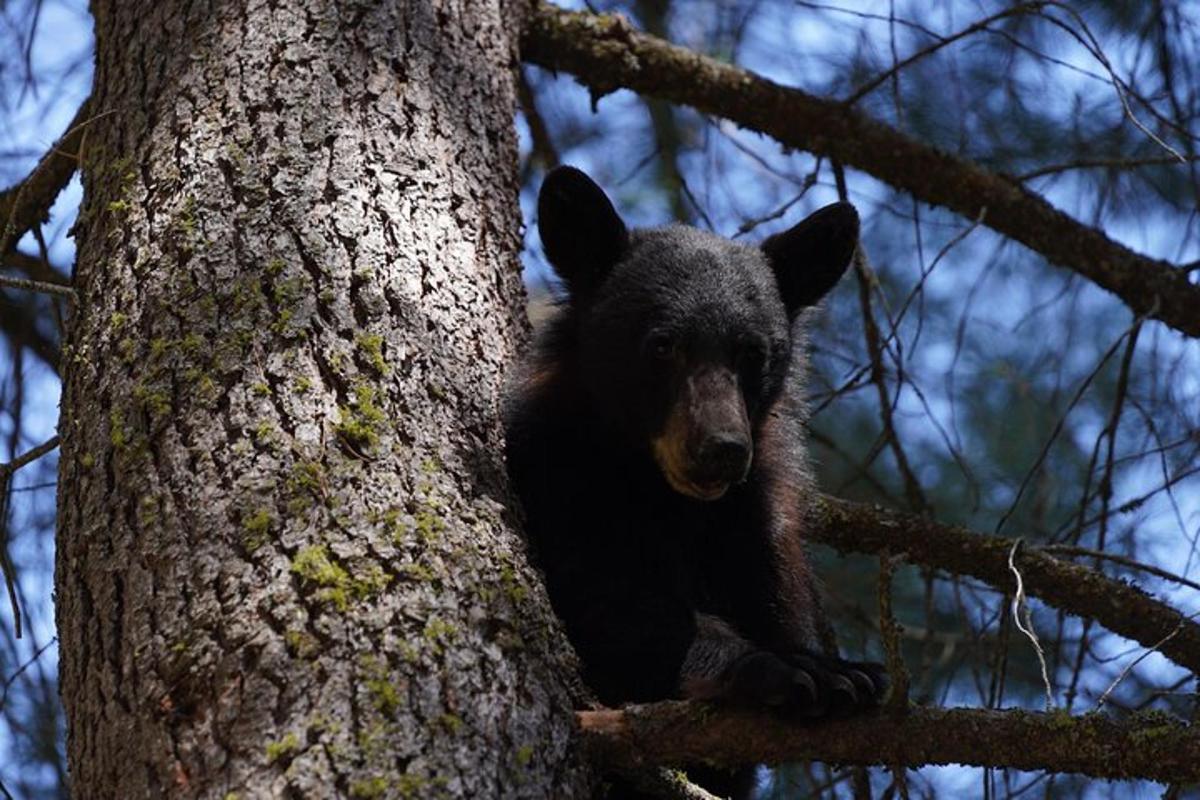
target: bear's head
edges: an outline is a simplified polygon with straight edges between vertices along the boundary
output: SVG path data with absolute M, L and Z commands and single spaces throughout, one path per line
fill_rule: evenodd
M 547 257 L 566 286 L 570 314 L 565 318 L 578 360 L 577 373 L 594 411 L 636 446 L 648 449 L 671 488 L 701 501 L 716 499 L 747 476 L 754 454 L 756 432 L 784 389 L 792 359 L 792 324 L 803 310 L 819 301 L 836 283 L 852 259 L 858 236 L 858 216 L 852 205 L 840 203 L 824 207 L 790 229 L 756 245 L 741 244 L 686 226 L 629 231 L 603 191 L 583 171 L 561 166 L 547 175 L 538 199 L 539 231 Z

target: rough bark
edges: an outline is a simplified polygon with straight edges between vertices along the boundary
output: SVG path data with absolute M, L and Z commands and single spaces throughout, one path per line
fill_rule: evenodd
M 568 648 L 525 561 L 507 511 L 496 414 L 505 368 L 524 335 L 513 131 L 515 40 L 522 10 L 497 0 L 413 0 L 406 2 L 120 0 L 94 3 L 98 69 L 84 170 L 85 198 L 79 224 L 78 297 L 64 357 L 57 593 L 62 693 L 68 719 L 68 754 L 75 797 L 540 797 L 584 794 L 591 777 L 571 743 L 578 695 Z
M 573 74 L 598 97 L 624 87 L 649 96 L 689 106 L 771 136 L 783 145 L 825 155 L 859 169 L 930 204 L 944 206 L 973 219 L 983 215 L 984 224 L 1044 255 L 1049 261 L 1075 271 L 1119 297 L 1136 313 L 1154 318 L 1191 337 L 1200 336 L 1200 288 L 1189 282 L 1189 272 L 1164 261 L 1140 255 L 1062 212 L 1014 179 L 906 136 L 836 100 L 820 98 L 635 31 L 621 18 L 563 11 L 538 0 L 522 39 L 522 58 L 546 68 Z
M 809 726 L 749 712 L 721 711 L 686 703 L 664 703 L 614 710 L 580 712 L 580 728 L 595 757 L 612 769 L 643 769 L 656 765 L 675 765 L 698 762 L 732 765 L 761 761 L 771 764 L 814 760 L 837 764 L 898 767 L 955 764 L 1078 773 L 1108 779 L 1146 779 L 1164 782 L 1193 783 L 1200 781 L 1200 732 L 1160 712 L 1146 712 L 1119 722 L 1097 713 L 1074 717 L 1065 712 L 1039 713 L 1011 710 L 913 708 L 906 714 L 857 717 Z

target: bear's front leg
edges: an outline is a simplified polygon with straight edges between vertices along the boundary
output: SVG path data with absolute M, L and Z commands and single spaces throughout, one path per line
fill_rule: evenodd
M 844 715 L 876 707 L 886 692 L 888 679 L 882 665 L 852 662 L 804 651 L 781 655 L 758 648 L 744 639 L 726 622 L 715 616 L 696 614 L 696 634 L 682 666 L 680 684 L 683 695 L 689 699 L 723 700 L 749 706 L 770 708 L 785 714 L 810 718 Z

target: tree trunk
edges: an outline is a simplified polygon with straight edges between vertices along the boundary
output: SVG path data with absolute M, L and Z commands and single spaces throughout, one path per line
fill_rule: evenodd
M 525 336 L 517 252 L 520 246 L 513 126 L 515 42 L 522 9 L 497 0 L 410 0 L 406 2 L 97 0 L 95 118 L 83 144 L 85 199 L 77 228 L 79 305 L 65 347 L 57 598 L 70 767 L 75 797 L 573 796 L 586 793 L 592 777 L 572 745 L 572 707 L 580 700 L 572 659 L 507 514 L 497 414 L 505 368 Z

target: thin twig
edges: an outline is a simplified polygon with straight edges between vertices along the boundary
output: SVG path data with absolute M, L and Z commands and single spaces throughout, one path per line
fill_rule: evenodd
M 75 290 L 69 286 L 8 276 L 0 276 L 0 286 L 14 288 L 19 290 L 43 293 L 64 297 L 73 301 L 77 299 Z
M 1046 0 L 1038 0 L 1009 8 L 978 21 L 955 33 L 945 37 L 899 61 L 895 62 L 893 66 L 864 83 L 843 101 L 848 106 L 853 105 L 864 96 L 914 62 L 923 58 L 958 40 L 987 28 L 992 23 L 1011 16 L 1038 12 L 1047 4 Z M 893 26 L 897 20 L 893 16 L 888 19 Z
M 1157 313 L 1160 298 L 1156 298 L 1151 309 L 1145 314 L 1136 316 L 1130 327 L 1120 335 L 1103 355 L 1097 365 L 1083 380 L 1068 404 L 1066 409 L 1057 421 L 1047 440 L 1043 445 L 1031 468 L 1027 471 L 1013 499 L 1005 513 L 1000 518 L 993 532 L 999 534 L 1008 520 L 1015 514 L 1026 490 L 1048 456 L 1052 446 L 1065 426 L 1067 416 L 1075 407 L 1096 377 L 1125 340 L 1139 330 L 1143 321 Z
M 1123 555 L 1067 544 L 1049 544 L 1036 548 L 1041 551 L 1056 556 L 1071 556 L 1107 560 L 1195 590 L 1200 591 L 1200 583 L 1153 565 L 1144 563 Z
M 1107 701 L 1110 695 L 1138 664 L 1151 654 L 1157 652 L 1159 647 L 1180 633 L 1184 627 L 1182 619 L 1180 625 L 1152 646 L 1146 649 L 1123 669 L 1104 692 L 1098 698 L 1096 704 L 1097 709 L 1101 708 Z M 1199 614 L 1193 614 L 1189 619 L 1196 617 Z
M 7 525 L 10 480 L 15 471 L 52 451 L 59 445 L 59 436 L 54 436 L 49 440 L 15 458 L 10 462 L 0 465 L 0 526 Z M 9 558 L 5 541 L 0 549 L 0 569 L 3 573 L 13 615 L 15 639 L 22 638 L 21 612 L 16 585 L 15 571 Z
M 1042 11 L 1038 16 L 1063 30 L 1078 41 L 1104 68 L 1108 74 L 1126 117 L 1149 138 L 1181 163 L 1187 163 L 1187 159 L 1148 128 L 1134 113 L 1128 102 L 1127 95 L 1128 87 L 1118 75 L 1095 37 L 1079 12 L 1067 5 L 1056 0 L 1047 0 L 1046 5 L 1059 9 L 1074 19 L 1082 31 L 1082 35 L 1067 24 Z
M 886 551 L 880 554 L 880 567 L 878 593 L 878 601 L 880 614 L 879 627 L 885 655 L 885 662 L 891 681 L 891 690 L 885 707 L 893 711 L 902 712 L 908 708 L 910 677 L 903 658 L 900 640 L 905 628 L 895 619 L 892 606 L 892 585 L 897 559 Z
M 0 711 L 5 707 L 8 695 L 11 688 L 19 677 L 35 663 L 41 656 L 46 651 L 58 641 L 58 637 L 54 636 L 48 641 L 34 652 L 14 673 L 5 680 L 2 693 L 0 693 Z
M 56 435 L 42 444 L 29 450 L 5 464 L 0 464 L 0 474 L 10 474 L 49 453 L 58 447 L 60 442 L 60 437 Z
M 1179 163 L 1179 159 L 1172 156 L 1163 156 L 1134 159 L 1081 159 L 1067 163 L 1048 165 L 1016 176 L 1017 180 L 1023 182 L 1037 178 L 1072 170 L 1101 168 L 1106 169 L 1127 169 L 1145 166 L 1166 165 Z M 1187 161 L 1195 161 L 1197 157 L 1189 157 Z

